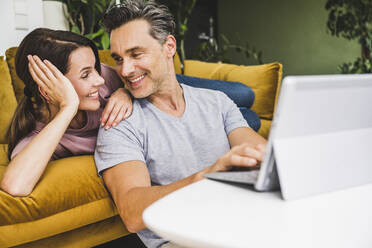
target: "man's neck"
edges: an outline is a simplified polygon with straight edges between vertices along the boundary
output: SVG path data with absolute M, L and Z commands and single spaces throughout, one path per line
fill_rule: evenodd
M 182 88 L 175 77 L 163 84 L 161 88 L 155 93 L 147 98 L 148 102 L 149 101 L 159 109 L 166 113 L 177 117 L 181 117 L 184 113 L 186 105 Z

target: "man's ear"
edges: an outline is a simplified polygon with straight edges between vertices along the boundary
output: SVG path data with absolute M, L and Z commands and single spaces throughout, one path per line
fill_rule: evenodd
M 172 35 L 168 35 L 165 41 L 164 46 L 167 52 L 167 54 L 169 57 L 173 57 L 175 55 L 177 48 L 177 43 L 175 37 Z
M 40 93 L 47 101 L 48 103 L 50 100 L 50 99 L 46 92 L 45 91 L 41 86 L 38 86 L 38 89 Z

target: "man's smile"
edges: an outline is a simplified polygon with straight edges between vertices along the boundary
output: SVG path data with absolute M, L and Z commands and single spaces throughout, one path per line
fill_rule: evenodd
M 132 88 L 136 88 L 137 87 L 142 83 L 144 78 L 145 78 L 146 74 L 142 74 L 142 75 L 134 77 L 129 78 L 128 77 L 126 81 L 128 82 L 130 87 Z

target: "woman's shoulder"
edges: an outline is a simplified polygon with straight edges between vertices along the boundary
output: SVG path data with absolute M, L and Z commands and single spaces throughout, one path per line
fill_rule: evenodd
M 101 63 L 101 76 L 105 79 L 105 83 L 111 83 L 113 82 L 121 85 L 122 84 L 121 81 L 120 77 L 119 77 L 114 68 L 108 65 Z
M 105 85 L 101 87 L 100 86 L 99 93 L 101 97 L 101 98 L 107 101 L 108 97 L 115 91 L 119 88 L 123 87 L 123 83 L 118 75 L 115 70 L 115 69 L 105 64 L 101 63 L 101 75 L 104 79 L 105 81 Z

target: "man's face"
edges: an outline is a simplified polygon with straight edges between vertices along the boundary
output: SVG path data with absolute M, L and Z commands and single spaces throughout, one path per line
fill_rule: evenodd
M 144 98 L 160 91 L 162 86 L 167 79 L 169 79 L 170 71 L 170 65 L 173 66 L 172 59 L 174 52 L 170 51 L 167 40 L 163 45 L 161 44 L 149 34 L 150 24 L 144 20 L 133 20 L 112 31 L 110 39 L 111 45 L 111 54 L 116 62 L 116 70 L 123 81 L 126 89 L 128 89 L 135 98 Z

